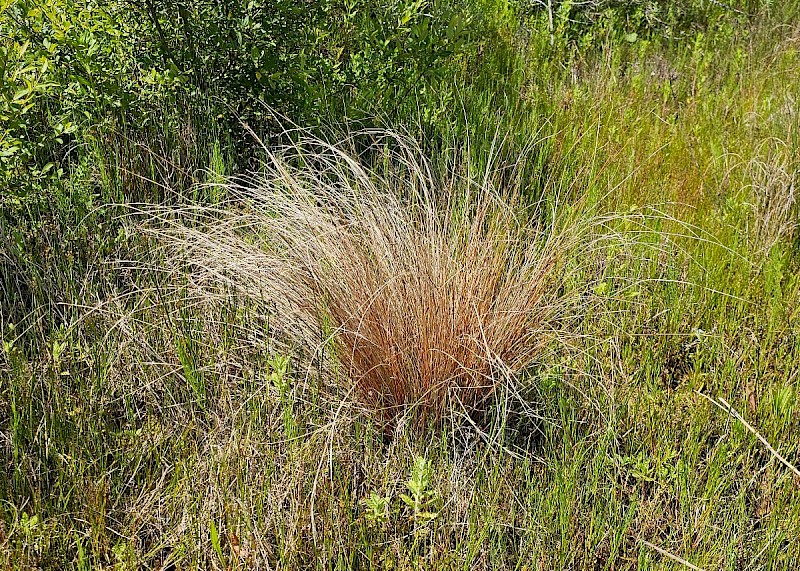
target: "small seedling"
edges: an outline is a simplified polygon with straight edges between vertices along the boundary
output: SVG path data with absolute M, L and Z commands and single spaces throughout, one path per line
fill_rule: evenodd
M 406 483 L 406 487 L 411 494 L 401 494 L 400 498 L 405 504 L 413 510 L 413 518 L 416 523 L 426 523 L 437 517 L 439 513 L 432 511 L 432 507 L 434 500 L 434 492 L 428 489 L 430 484 L 430 467 L 428 462 L 424 457 L 418 456 L 415 461 L 411 471 L 411 475 L 409 479 Z
M 60 341 L 54 340 L 52 346 L 52 355 L 54 363 L 59 364 L 60 362 L 61 356 L 67 346 L 67 341 Z
M 123 571 L 127 569 L 132 569 L 135 556 L 133 547 L 126 541 L 120 541 L 112 547 L 112 552 L 114 556 L 116 563 L 115 567 L 116 571 Z
M 294 437 L 296 429 L 296 424 L 294 420 L 292 406 L 292 399 L 289 398 L 290 380 L 289 372 L 290 366 L 290 358 L 285 356 L 276 355 L 267 361 L 270 371 L 268 378 L 270 382 L 279 392 L 283 409 L 283 417 L 284 427 L 287 437 Z
M 374 490 L 370 492 L 369 497 L 362 499 L 362 503 L 366 506 L 367 510 L 365 514 L 366 519 L 372 522 L 382 523 L 388 520 L 389 516 L 389 508 L 391 500 L 391 496 L 381 496 Z
M 290 363 L 289 357 L 278 355 L 276 355 L 267 361 L 270 371 L 268 378 L 273 386 L 280 391 L 281 395 L 285 394 L 289 387 L 289 379 L 288 375 Z
M 42 527 L 38 516 L 34 514 L 30 516 L 24 511 L 20 518 L 19 525 L 23 535 L 25 544 L 35 553 L 40 553 L 43 546 L 43 540 L 45 531 Z

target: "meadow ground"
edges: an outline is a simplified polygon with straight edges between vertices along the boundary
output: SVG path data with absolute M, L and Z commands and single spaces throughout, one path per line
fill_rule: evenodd
M 226 186 L 199 187 L 179 205 L 91 205 L 72 219 L 68 233 L 39 228 L 29 236 L 7 234 L 2 245 L 4 299 L 28 299 L 28 304 L 1 307 L 0 408 L 3 465 L 0 480 L 0 565 L 13 569 L 252 569 L 788 569 L 800 568 L 800 279 L 800 238 L 796 200 L 800 148 L 800 26 L 758 26 L 668 50 L 632 38 L 610 41 L 596 56 L 548 63 L 523 38 L 505 97 L 473 85 L 463 91 L 466 133 L 455 125 L 440 150 L 425 149 L 434 180 L 457 191 L 516 188 L 540 207 L 532 212 L 546 219 L 556 198 L 572 220 L 604 215 L 587 240 L 596 246 L 561 255 L 544 297 L 573 300 L 543 328 L 541 346 L 509 376 L 493 382 L 490 398 L 474 413 L 443 393 L 430 415 L 386 421 L 347 378 L 355 360 L 343 360 L 335 325 L 289 319 L 292 311 L 242 279 L 263 268 L 235 248 L 259 247 L 260 227 L 292 233 L 312 218 L 343 243 L 358 237 L 325 219 L 327 202 L 299 213 L 278 206 L 276 195 L 235 246 L 213 259 L 191 239 L 242 215 Z M 390 181 L 407 166 L 378 152 L 361 156 L 365 179 Z M 115 186 L 122 166 L 99 160 L 69 183 Z M 388 293 L 409 296 L 385 312 L 397 328 L 416 297 L 395 287 Z M 302 322 L 320 339 L 321 354 L 311 355 L 304 336 L 281 328 Z M 225 182 L 225 161 L 219 157 L 200 178 L 211 183 Z M 413 362 L 397 366 L 413 381 L 427 352 L 412 347 Z M 353 246 L 365 273 L 379 246 Z M 324 168 L 310 160 L 298 167 L 310 177 Z M 515 281 L 500 291 L 506 300 L 525 287 Z M 329 301 L 354 289 L 331 287 L 323 291 Z M 179 237 L 164 220 L 183 224 Z M 539 244 L 530 233 L 513 238 Z M 499 264 L 515 269 L 513 254 Z M 164 217 L 154 233 L 153 212 Z M 350 170 L 338 182 L 354 184 Z M 314 291 L 315 280 L 296 285 Z M 359 209 L 336 203 L 342 213 Z

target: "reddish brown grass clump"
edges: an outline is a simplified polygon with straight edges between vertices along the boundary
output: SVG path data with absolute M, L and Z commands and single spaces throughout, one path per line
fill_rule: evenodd
M 273 154 L 263 174 L 226 186 L 230 200 L 221 210 L 203 210 L 203 222 L 176 226 L 167 234 L 185 248 L 198 276 L 232 284 L 252 298 L 269 302 L 281 336 L 295 339 L 313 350 L 331 343 L 338 371 L 332 373 L 360 401 L 388 420 L 412 408 L 426 418 L 439 418 L 454 402 L 471 408 L 493 393 L 498 384 L 529 367 L 552 341 L 563 336 L 562 320 L 571 313 L 573 298 L 563 294 L 574 268 L 575 254 L 588 245 L 593 222 L 561 216 L 553 207 L 524 207 L 519 188 L 497 190 L 492 182 L 501 178 L 490 170 L 476 175 L 433 177 L 427 164 L 399 138 L 390 138 L 398 150 L 386 152 L 387 134 L 378 140 L 384 161 L 370 169 L 344 146 L 308 141 Z

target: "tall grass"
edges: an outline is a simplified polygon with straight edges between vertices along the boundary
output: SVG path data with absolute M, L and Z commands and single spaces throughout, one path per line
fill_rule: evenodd
M 232 285 L 252 299 L 272 305 L 276 330 L 315 356 L 326 346 L 333 347 L 338 382 L 385 421 L 413 410 L 417 419 L 439 419 L 448 409 L 478 406 L 504 381 L 531 367 L 548 346 L 569 336 L 569 324 L 586 302 L 586 284 L 573 278 L 601 241 L 597 232 L 608 220 L 593 213 L 590 205 L 564 207 L 555 199 L 530 202 L 515 178 L 490 160 L 486 169 L 476 173 L 468 165 L 436 174 L 411 141 L 388 132 L 362 132 L 332 145 L 310 137 L 275 151 L 266 150 L 269 160 L 260 174 L 225 183 L 228 199 L 222 206 L 157 211 L 162 224 L 155 230 L 169 247 L 184 251 L 196 283 Z M 512 169 L 524 167 L 524 155 Z

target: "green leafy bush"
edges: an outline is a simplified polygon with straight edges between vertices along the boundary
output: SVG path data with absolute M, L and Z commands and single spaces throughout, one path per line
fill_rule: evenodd
M 91 134 L 120 130 L 136 139 L 136 131 L 158 132 L 181 128 L 188 121 L 217 122 L 235 144 L 251 140 L 241 122 L 260 132 L 268 132 L 274 112 L 304 124 L 352 114 L 360 109 L 372 112 L 394 109 L 400 99 L 414 99 L 436 82 L 455 73 L 457 55 L 466 50 L 469 26 L 472 22 L 466 0 L 252 0 L 248 2 L 195 0 L 19 0 L 0 5 L 1 62 L 2 183 L 16 189 L 16 196 L 29 195 L 33 187 L 47 186 L 42 177 L 62 176 Z
M 732 0 L 728 2 L 700 0 L 681 0 L 677 1 L 657 0 L 592 0 L 586 1 L 564 0 L 522 0 L 521 9 L 549 29 L 551 44 L 556 46 L 579 45 L 585 48 L 598 40 L 603 41 L 613 35 L 630 43 L 642 39 L 667 41 L 687 39 L 699 33 L 727 32 L 758 14 L 763 16 L 771 3 L 757 0 Z M 714 37 L 725 37 L 724 33 Z

